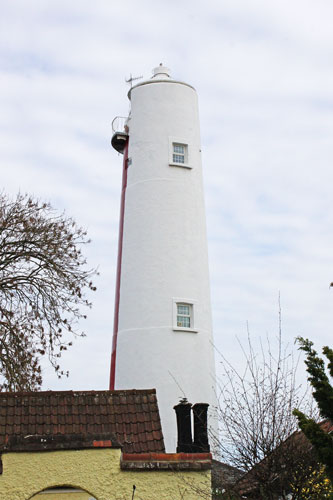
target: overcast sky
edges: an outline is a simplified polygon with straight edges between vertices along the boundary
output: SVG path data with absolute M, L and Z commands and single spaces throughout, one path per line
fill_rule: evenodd
M 123 0 L 119 2 L 112 0 L 2 0 L 0 22 L 0 161 L 2 190 L 14 196 L 19 190 L 50 201 L 54 208 L 74 217 L 79 224 L 87 228 L 92 241 L 87 253 L 90 266 L 99 266 L 98 290 L 93 297 L 94 306 L 83 326 L 88 337 L 78 340 L 63 360 L 63 367 L 71 371 L 70 380 L 58 381 L 49 368 L 44 371 L 45 389 L 105 389 L 108 385 L 112 329 L 122 158 L 110 147 L 111 121 L 117 115 L 126 115 L 129 108 L 125 78 L 142 75 L 149 79 L 152 69 L 161 62 L 171 68 L 172 76 L 194 85 L 199 96 L 214 332 L 216 346 L 229 359 L 239 364 L 239 348 L 235 339 L 245 340 L 247 320 L 253 338 L 276 337 L 278 322 L 278 296 L 280 291 L 284 340 L 292 344 L 297 334 L 314 339 L 317 348 L 332 343 L 333 315 L 333 290 L 328 289 L 333 277 L 333 168 L 333 3 L 329 0 L 179 0 Z

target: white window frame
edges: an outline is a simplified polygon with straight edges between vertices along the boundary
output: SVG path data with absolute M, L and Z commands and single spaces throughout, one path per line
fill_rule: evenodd
M 192 306 L 191 304 L 181 303 L 177 303 L 177 327 L 187 328 L 191 328 L 192 326 Z
M 191 169 L 192 167 L 190 164 L 190 157 L 189 159 L 190 150 L 188 141 L 186 139 L 182 138 L 169 137 L 169 165 L 184 168 Z M 174 161 L 174 154 L 179 154 L 179 156 L 184 156 L 184 163 L 176 161 Z M 176 147 L 174 146 L 183 146 L 184 148 L 184 154 L 175 152 L 174 148 Z
M 180 331 L 196 333 L 199 331 L 195 327 L 195 301 L 187 298 L 172 298 L 173 306 L 173 331 Z M 178 326 L 177 318 L 178 316 L 178 305 L 186 305 L 190 307 L 190 327 Z
M 187 150 L 188 146 L 185 144 L 177 143 L 173 143 L 173 163 L 183 165 L 187 164 Z

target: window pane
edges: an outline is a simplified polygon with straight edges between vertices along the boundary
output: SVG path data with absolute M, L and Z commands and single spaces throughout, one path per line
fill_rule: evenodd
M 177 306 L 178 310 L 178 314 L 183 315 L 190 315 L 190 306 L 188 305 L 182 304 L 178 304 Z
M 184 156 L 176 154 L 173 154 L 173 162 L 178 163 L 185 163 L 184 158 Z
M 177 316 L 177 326 L 179 327 L 190 328 L 190 317 L 186 316 Z
M 184 145 L 174 144 L 174 153 L 179 153 L 184 155 L 185 153 L 185 147 Z

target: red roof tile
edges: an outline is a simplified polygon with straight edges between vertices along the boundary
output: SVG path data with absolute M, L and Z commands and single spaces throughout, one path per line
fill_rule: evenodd
M 25 436 L 44 436 L 56 438 L 47 442 L 59 442 L 61 436 L 68 438 L 63 440 L 67 443 L 69 437 L 82 443 L 93 442 L 94 436 L 102 436 L 105 442 L 110 441 L 120 445 L 125 453 L 140 453 L 155 452 L 160 453 L 165 451 L 155 390 L 147 390 L 89 391 L 57 391 L 22 393 L 0 393 L 0 450 L 4 448 L 7 443 L 20 443 L 21 450 Z

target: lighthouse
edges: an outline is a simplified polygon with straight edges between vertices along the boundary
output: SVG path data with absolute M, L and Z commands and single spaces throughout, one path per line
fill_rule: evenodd
M 192 85 L 172 78 L 169 69 L 161 64 L 153 72 L 152 78 L 139 82 L 130 89 L 128 94 L 131 104 L 131 110 L 128 117 L 114 119 L 112 146 L 123 155 L 123 171 L 114 320 L 110 383 L 110 389 L 137 389 L 156 388 L 164 437 L 167 451 L 175 451 L 177 431 L 173 408 L 182 397 L 193 403 L 209 403 L 212 409 L 215 405 L 215 370 L 213 346 L 207 245 L 197 93 Z

